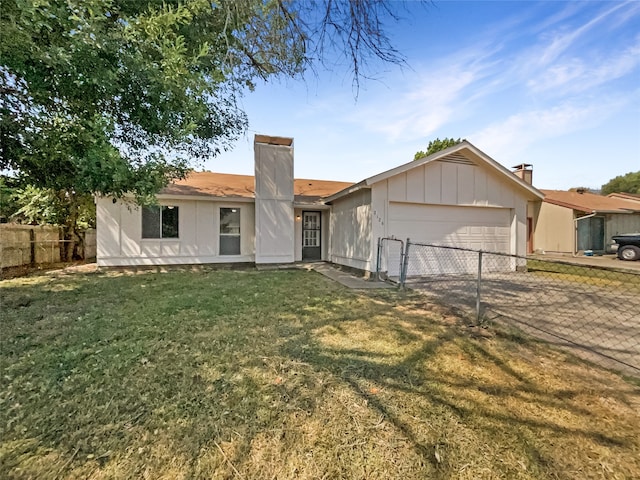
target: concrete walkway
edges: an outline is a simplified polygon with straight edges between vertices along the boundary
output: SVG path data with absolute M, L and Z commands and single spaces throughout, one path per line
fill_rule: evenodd
M 385 282 L 366 279 L 341 270 L 333 265 L 322 262 L 316 262 L 318 263 L 304 264 L 300 265 L 300 267 L 313 270 L 339 283 L 348 288 L 357 290 L 372 289 L 387 289 L 396 288 L 396 286 Z

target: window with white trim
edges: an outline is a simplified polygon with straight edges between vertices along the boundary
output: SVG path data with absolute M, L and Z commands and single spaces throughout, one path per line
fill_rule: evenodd
M 240 208 L 220 208 L 220 255 L 240 255 L 241 251 L 240 212 Z
M 175 206 L 144 206 L 142 209 L 142 239 L 179 238 L 179 207 Z

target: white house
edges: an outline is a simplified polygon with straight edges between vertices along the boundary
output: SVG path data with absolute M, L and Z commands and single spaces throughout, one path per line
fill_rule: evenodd
M 285 264 L 303 260 L 324 260 L 369 272 L 375 271 L 377 238 L 391 237 L 525 255 L 527 246 L 527 203 L 542 200 L 543 194 L 466 141 L 425 158 L 410 162 L 357 183 L 294 179 L 293 139 L 256 135 L 254 143 L 255 155 L 255 177 L 204 172 L 191 174 L 186 180 L 174 182 L 157 195 L 159 207 L 137 207 L 109 198 L 97 198 L 97 262 L 101 266 L 222 263 L 244 262 L 260 264 L 277 263 Z

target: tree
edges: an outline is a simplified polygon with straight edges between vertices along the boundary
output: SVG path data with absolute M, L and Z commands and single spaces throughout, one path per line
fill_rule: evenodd
M 414 160 L 418 160 L 425 157 L 445 149 L 456 145 L 462 142 L 461 138 L 456 139 L 452 138 L 445 138 L 441 140 L 438 138 L 429 142 L 426 152 L 422 151 L 418 151 L 414 156 Z
M 384 35 L 382 19 L 395 17 L 387 3 L 374 0 L 324 2 L 272 0 L 82 0 L 4 0 L 0 15 L 0 74 L 3 80 L 0 89 L 0 168 L 10 168 L 35 185 L 47 188 L 74 188 L 86 192 L 120 196 L 131 192 L 142 198 L 157 191 L 167 180 L 184 176 L 192 159 L 212 157 L 228 147 L 245 129 L 248 121 L 235 102 L 245 87 L 253 88 L 255 80 L 280 75 L 294 76 L 302 73 L 316 57 L 341 46 L 350 58 L 355 81 L 366 73 L 367 60 L 373 57 L 392 62 L 403 61 Z
M 602 186 L 601 191 L 602 195 L 607 195 L 616 192 L 621 193 L 640 194 L 640 171 L 635 172 L 630 172 L 624 175 L 617 176 L 606 183 Z
M 384 21 L 397 19 L 390 2 L 375 0 L 330 1 L 250 0 L 97 0 L 3 0 L 0 15 L 0 170 L 9 169 L 23 184 L 56 191 L 61 198 L 79 198 L 88 194 L 109 195 L 121 198 L 132 194 L 139 203 L 146 203 L 172 179 L 184 178 L 195 159 L 211 158 L 227 148 L 246 130 L 247 118 L 237 105 L 237 98 L 259 79 L 300 75 L 318 60 L 327 60 L 331 53 L 342 52 L 350 63 L 356 89 L 360 78 L 366 77 L 371 59 L 401 64 L 402 58 L 384 34 Z
M 96 215 L 94 199 L 90 194 L 75 194 L 71 192 L 27 186 L 17 190 L 14 197 L 16 204 L 19 208 L 12 214 L 11 219 L 30 224 L 49 224 L 62 226 L 66 241 L 61 248 L 61 260 L 84 259 L 84 237 L 82 233 L 89 228 L 95 228 Z
M 15 184 L 14 185 L 15 180 L 4 176 L 0 174 L 0 223 L 7 223 L 20 207 L 19 206 L 16 198 L 17 194 Z
M 96 210 L 94 201 L 92 196 L 88 194 L 77 195 L 64 191 L 35 187 L 30 185 L 20 186 L 14 178 L 0 175 L 0 221 L 4 223 L 9 221 L 30 224 L 43 225 L 41 224 L 57 225 L 63 228 L 63 232 L 68 232 L 68 238 L 74 241 L 65 243 L 61 253 L 61 259 L 77 259 L 84 258 L 84 237 L 82 233 L 89 228 L 95 228 L 96 218 Z

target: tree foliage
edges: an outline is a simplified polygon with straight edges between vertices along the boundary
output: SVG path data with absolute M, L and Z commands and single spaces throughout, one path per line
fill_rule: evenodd
M 15 194 L 15 201 L 17 208 L 12 215 L 12 220 L 18 220 L 22 223 L 35 224 L 47 224 L 65 226 L 70 222 L 79 229 L 74 233 L 78 234 L 83 230 L 95 227 L 95 204 L 91 195 L 77 195 L 73 197 L 65 193 L 56 190 L 39 188 L 31 185 L 17 190 Z
M 434 140 L 430 141 L 427 147 L 426 151 L 418 151 L 414 156 L 414 160 L 418 160 L 450 147 L 454 146 L 462 142 L 461 138 L 456 139 L 452 138 L 445 138 L 441 140 L 438 137 Z
M 30 185 L 20 186 L 13 177 L 0 176 L 0 218 L 2 222 L 12 222 L 41 225 L 45 224 L 61 226 L 63 233 L 63 238 L 68 241 L 62 251 L 62 258 L 66 260 L 83 258 L 83 231 L 96 226 L 96 208 L 92 194 L 76 194 L 72 192 L 37 187 Z
M 404 60 L 391 45 L 384 31 L 384 21 L 397 19 L 391 1 L 369 0 L 334 1 L 290 0 L 0 0 L 0 170 L 8 170 L 20 181 L 31 201 L 22 213 L 30 218 L 50 218 L 44 199 L 48 198 L 74 219 L 75 211 L 91 193 L 121 198 L 132 194 L 139 203 L 146 203 L 172 179 L 183 178 L 194 163 L 214 156 L 230 146 L 247 128 L 247 118 L 236 102 L 239 96 L 258 81 L 280 76 L 296 77 L 313 65 L 341 53 L 350 66 L 357 90 L 360 78 L 367 77 L 372 58 L 399 64 Z M 66 220 L 66 238 L 70 238 L 77 227 Z M 38 204 L 42 209 L 37 215 L 34 209 Z
M 624 175 L 617 176 L 606 183 L 602 186 L 601 191 L 603 195 L 607 195 L 611 193 L 621 193 L 640 194 L 640 171 L 635 172 L 630 172 Z
M 395 18 L 389 3 L 375 0 L 332 1 L 240 0 L 68 0 L 3 0 L 0 10 L 0 140 L 0 168 L 10 169 L 33 185 L 70 192 L 107 194 L 119 197 L 131 192 L 141 199 L 154 193 L 171 179 L 184 177 L 193 159 L 211 158 L 227 147 L 246 129 L 247 119 L 235 102 L 244 89 L 253 87 L 256 80 L 280 75 L 293 76 L 300 74 L 329 49 L 346 52 L 356 83 L 367 71 L 368 60 L 376 58 L 392 62 L 403 61 L 385 36 L 382 21 Z
M 5 223 L 11 220 L 11 218 L 17 211 L 20 208 L 16 198 L 16 188 L 14 179 L 0 175 L 0 223 Z

